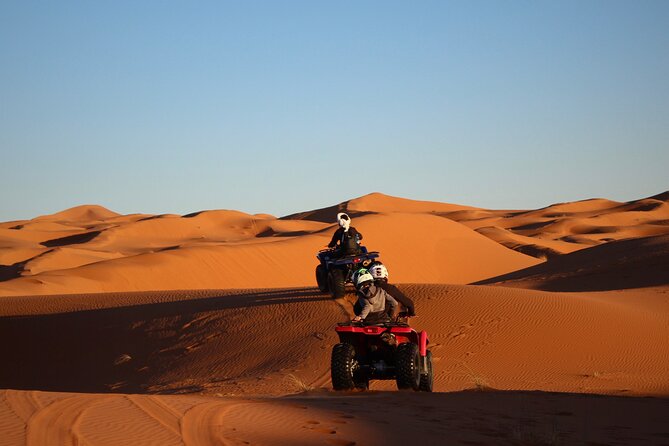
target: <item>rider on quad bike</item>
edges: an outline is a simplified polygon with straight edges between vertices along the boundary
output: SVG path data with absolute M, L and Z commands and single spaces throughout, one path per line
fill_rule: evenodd
M 361 312 L 352 321 L 338 324 L 335 329 L 341 341 L 333 347 L 331 358 L 331 377 L 334 390 L 367 389 L 371 379 L 396 379 L 398 389 L 410 389 L 431 392 L 433 388 L 432 354 L 428 348 L 429 340 L 426 331 L 419 332 L 402 322 L 389 318 L 386 309 L 386 302 L 394 315 L 397 305 L 396 300 L 382 289 L 374 285 L 373 277 L 368 273 L 360 274 L 356 283 L 362 306 Z
M 353 273 L 362 266 L 369 265 L 375 258 L 379 257 L 379 253 L 374 251 L 368 251 L 366 247 L 359 244 L 363 235 L 350 225 L 350 217 L 344 213 L 338 213 L 339 226 L 327 248 L 321 250 L 316 254 L 319 261 L 315 271 L 316 280 L 319 290 L 324 293 L 329 293 L 335 298 L 342 298 L 346 292 L 346 284 L 353 283 Z
M 340 227 L 335 232 L 330 242 L 327 246 L 329 248 L 337 248 L 334 255 L 338 257 L 357 254 L 360 250 L 359 245 L 363 237 L 362 234 L 350 225 L 351 221 L 350 217 L 345 213 L 337 213 L 337 221 Z
M 354 308 L 358 307 L 360 310 L 352 321 L 357 322 L 364 321 L 368 323 L 380 322 L 395 319 L 399 303 L 389 294 L 381 288 L 375 285 L 373 276 L 367 272 L 358 276 L 355 283 L 358 299 Z
M 364 274 L 369 273 L 373 277 L 375 285 L 382 289 L 395 298 L 404 308 L 403 313 L 408 317 L 412 317 L 416 316 L 415 311 L 415 307 L 413 301 L 396 287 L 388 282 L 388 271 L 384 264 L 377 260 L 374 260 L 368 268 L 361 268 L 353 274 L 353 282 L 356 283 L 358 277 Z M 354 312 L 356 315 L 360 313 L 361 308 L 357 302 L 354 308 Z

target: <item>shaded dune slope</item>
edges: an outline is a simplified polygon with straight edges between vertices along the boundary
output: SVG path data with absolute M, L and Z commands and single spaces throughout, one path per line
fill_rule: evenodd
M 507 286 L 538 289 L 550 291 L 580 291 L 611 290 L 669 285 L 669 235 L 615 241 L 550 259 L 545 263 L 478 282 L 478 284 L 495 284 Z

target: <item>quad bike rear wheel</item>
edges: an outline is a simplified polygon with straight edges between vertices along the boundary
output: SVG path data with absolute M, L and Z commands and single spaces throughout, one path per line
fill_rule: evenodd
M 419 390 L 421 376 L 420 369 L 420 355 L 418 345 L 408 342 L 398 345 L 396 352 L 396 380 L 398 389 L 410 389 Z
M 333 268 L 328 274 L 328 287 L 332 297 L 336 299 L 344 297 L 345 293 L 345 288 L 344 273 L 341 269 Z
M 356 385 L 354 378 L 358 368 L 358 364 L 355 358 L 355 351 L 353 345 L 346 343 L 339 343 L 334 346 L 332 350 L 331 361 L 331 379 L 334 390 L 348 390 L 353 389 Z
M 425 360 L 426 364 L 425 369 L 421 372 L 420 379 L 419 390 L 429 392 L 433 392 L 433 378 L 432 357 L 432 353 L 428 349 Z
M 316 268 L 315 272 L 317 284 L 320 292 L 325 293 L 329 292 L 328 281 L 328 275 L 326 270 L 323 265 L 319 264 Z

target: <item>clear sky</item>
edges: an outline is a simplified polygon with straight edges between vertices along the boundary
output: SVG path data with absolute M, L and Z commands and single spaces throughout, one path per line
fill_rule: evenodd
M 82 204 L 99 204 L 121 213 L 187 213 L 210 208 L 280 215 L 327 206 L 374 191 L 403 197 L 495 208 L 536 208 L 556 202 L 598 197 L 629 201 L 669 190 L 669 1 L 363 1 L 7 1 L 0 1 L 0 221 L 30 218 Z

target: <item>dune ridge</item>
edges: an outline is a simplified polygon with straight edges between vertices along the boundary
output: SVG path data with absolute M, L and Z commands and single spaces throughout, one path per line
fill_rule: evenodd
M 338 210 L 344 209 L 355 215 L 355 226 L 366 236 L 364 243 L 371 249 L 380 251 L 383 260 L 392 266 L 396 282 L 466 283 L 537 264 L 540 260 L 507 249 L 464 226 L 436 215 L 437 212 L 471 209 L 463 206 L 409 200 L 377 194 L 371 194 L 330 209 L 313 211 L 327 217 L 327 223 L 311 217 L 287 217 L 279 219 L 265 214 L 255 216 L 236 211 L 225 210 L 197 212 L 183 216 L 142 214 L 123 216 L 96 206 L 83 206 L 18 224 L 0 226 L 0 255 L 6 259 L 1 271 L 0 295 L 83 293 L 180 289 L 281 287 L 309 286 L 314 282 L 315 255 L 329 240 L 336 227 L 332 222 Z M 45 232 L 44 222 L 58 225 Z M 409 227 L 412 238 L 405 237 Z
M 527 211 L 519 210 L 497 211 L 488 210 L 454 211 L 443 215 L 457 221 L 510 248 L 541 258 L 550 258 L 612 241 L 665 234 L 669 233 L 669 202 L 667 192 L 650 197 L 623 203 L 604 199 L 589 199 L 576 202 L 554 204 L 540 209 Z
M 206 288 L 300 287 L 313 284 L 314 254 L 328 242 L 336 227 L 332 222 L 338 211 L 348 211 L 354 219 L 354 224 L 366 236 L 364 243 L 371 249 L 380 251 L 384 261 L 391 267 L 394 280 L 403 283 L 472 283 L 533 266 L 551 258 L 617 240 L 669 234 L 669 205 L 665 193 L 625 203 L 596 199 L 556 204 L 530 211 L 494 211 L 453 204 L 411 200 L 374 193 L 332 206 L 279 218 L 265 214 L 252 215 L 230 210 L 201 211 L 186 215 L 121 215 L 100 206 L 86 205 L 26 221 L 0 223 L 0 295 L 71 293 Z

